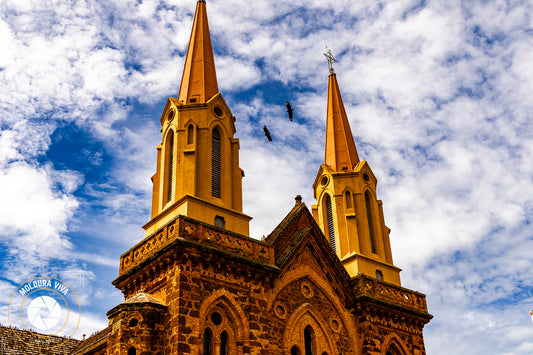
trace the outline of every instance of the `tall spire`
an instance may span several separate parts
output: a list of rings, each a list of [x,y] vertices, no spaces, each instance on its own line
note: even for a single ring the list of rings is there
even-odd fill
[[[243,235],[248,235],[250,217],[242,213],[242,179],[244,174],[239,165],[239,140],[235,136],[235,119],[218,89],[207,18],[205,0],[199,0],[196,5],[196,10],[178,99],[169,97],[160,119],[162,139],[158,147],[156,174],[152,177],[153,191],[151,220],[144,226],[146,237],[150,236],[181,215]]]
[[[205,0],[198,0],[188,49],[178,97],[179,102],[183,104],[196,103],[205,103],[218,92],[218,88],[213,54],[208,23]]]
[[[332,247],[351,277],[362,274],[400,286],[400,269],[393,265],[389,234],[390,230],[385,224],[381,200],[377,199],[376,186],[378,181],[366,160],[360,162],[332,64],[336,61],[329,50],[326,54],[329,65],[329,72],[325,158],[325,163],[321,165],[313,185],[314,194],[318,204],[312,206],[314,218]]]
[[[331,61],[328,60],[330,64],[330,70],[328,88],[327,116],[326,131],[325,164],[329,166],[335,171],[352,170],[360,162],[349,123],[345,110],[335,74],[331,65]]]

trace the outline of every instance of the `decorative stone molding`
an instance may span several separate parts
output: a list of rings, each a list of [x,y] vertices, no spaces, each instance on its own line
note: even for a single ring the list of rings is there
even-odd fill
[[[425,296],[426,295],[397,286],[376,280],[376,279],[363,275],[358,275],[355,280],[354,289],[356,297],[364,296],[368,296],[377,298],[422,312],[427,313],[427,306]]]
[[[179,217],[162,227],[155,233],[141,241],[121,256],[119,275],[122,275],[153,255],[177,238],[181,238],[203,244],[207,246],[211,245],[220,250],[229,252],[260,262],[274,264],[274,252],[273,247],[263,242],[196,221],[180,215]]]
[[[301,286],[300,284],[300,289],[303,296],[308,299],[313,297],[314,293],[312,284],[306,281],[302,281]]]
[[[286,307],[283,302],[277,301],[274,305],[274,312],[278,318],[282,319],[286,319],[287,315],[287,311]]]

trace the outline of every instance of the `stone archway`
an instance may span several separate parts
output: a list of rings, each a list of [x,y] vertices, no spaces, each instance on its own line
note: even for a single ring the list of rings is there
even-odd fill
[[[312,329],[313,345],[313,351],[317,354],[321,354],[325,352],[329,354],[335,353],[331,350],[336,349],[334,340],[328,330],[327,323],[314,308],[311,304],[305,303],[296,310],[287,321],[287,325],[283,337],[283,353],[288,354],[295,346],[299,349],[305,349],[306,343],[305,335],[306,329]]]
[[[203,338],[204,330],[207,328],[211,329],[213,334],[213,349],[219,349],[221,341],[221,336],[224,332],[228,338],[228,342],[227,353],[243,353],[243,346],[248,346],[248,335],[250,331],[249,325],[246,317],[243,311],[233,298],[231,293],[223,289],[214,292],[207,298],[203,302],[199,312],[199,320],[196,331],[199,340]],[[197,354],[202,354],[199,347]]]
[[[405,345],[395,333],[391,333],[384,339],[382,349],[382,353],[388,355],[407,355],[406,351],[406,347]]]

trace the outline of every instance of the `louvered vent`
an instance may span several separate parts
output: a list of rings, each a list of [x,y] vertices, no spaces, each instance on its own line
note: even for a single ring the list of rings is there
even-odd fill
[[[167,184],[168,182],[167,195],[167,203],[171,201],[172,197],[172,193],[173,171],[173,162],[174,140],[174,135],[172,131],[170,131],[168,149],[168,179]]]
[[[214,129],[212,135],[212,196],[219,198],[221,197],[221,146],[220,135],[217,129]]]
[[[374,240],[373,226],[371,214],[371,210],[369,193],[365,191],[365,201],[367,216],[367,218],[369,233],[371,245],[371,249],[372,253],[376,253],[375,238]]]
[[[328,231],[330,242],[330,244],[333,250],[336,251],[335,239],[334,224],[332,213],[332,210],[331,199],[329,195],[326,195],[325,200],[326,198],[326,211],[327,217]]]

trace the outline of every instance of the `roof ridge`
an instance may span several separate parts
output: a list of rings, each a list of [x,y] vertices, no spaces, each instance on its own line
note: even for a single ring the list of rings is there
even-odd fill
[[[265,239],[264,241],[270,244],[274,244],[279,237],[289,226],[291,221],[295,219],[298,214],[306,207],[305,203],[301,202],[296,204],[286,216]]]

